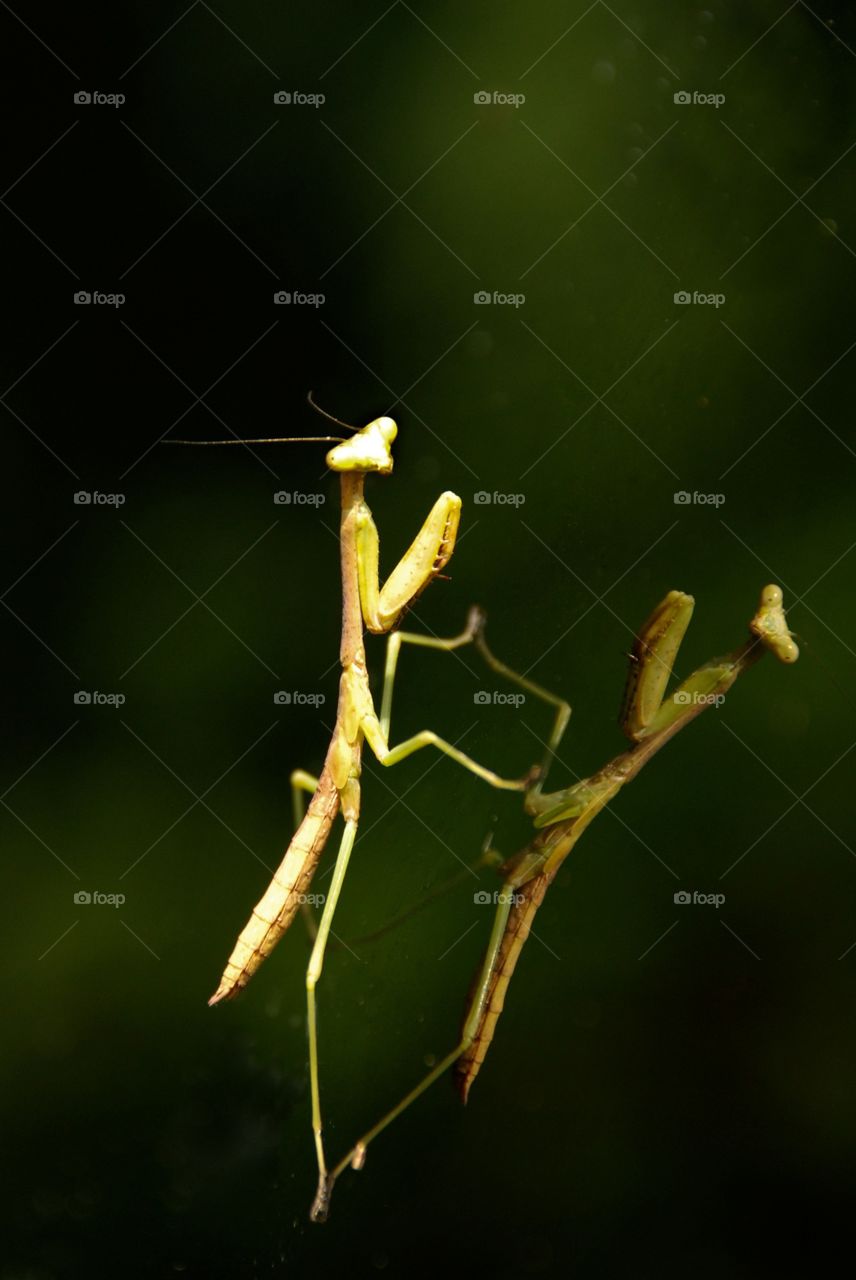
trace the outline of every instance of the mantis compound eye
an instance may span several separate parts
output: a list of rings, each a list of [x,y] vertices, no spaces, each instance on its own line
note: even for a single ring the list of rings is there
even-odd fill
[[[795,662],[799,656],[799,649],[792,637],[787,625],[783,602],[783,594],[781,588],[774,584],[769,584],[762,590],[758,610],[750,623],[750,629],[781,662],[788,664]]]
[[[391,444],[398,434],[398,430],[396,422],[391,417],[383,416],[373,422],[369,427],[376,427],[380,434],[387,443]]]
[[[397,426],[392,418],[382,417],[374,420],[349,439],[330,450],[327,455],[327,465],[332,470],[387,474],[392,473],[393,463],[390,445],[397,435]]]

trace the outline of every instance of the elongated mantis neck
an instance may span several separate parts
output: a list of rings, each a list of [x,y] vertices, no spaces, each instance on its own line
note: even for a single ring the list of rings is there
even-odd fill
[[[356,662],[365,664],[365,652],[363,640],[363,622],[359,586],[355,520],[358,508],[363,504],[365,472],[343,472],[341,474],[341,508],[340,543],[342,586],[342,626],[340,652],[340,660],[343,668],[348,668]]]

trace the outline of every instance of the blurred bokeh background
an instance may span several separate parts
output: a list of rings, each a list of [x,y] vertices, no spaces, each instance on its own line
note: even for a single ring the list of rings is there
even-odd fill
[[[680,2],[270,4],[3,5],[5,339],[2,350],[5,472],[3,809],[3,1106],[7,1173],[2,1280],[101,1275],[441,1274],[466,1267],[501,1276],[761,1276],[832,1234],[853,1188],[856,941],[853,523],[854,70],[856,21],[845,4]],[[782,583],[803,654],[792,670],[767,660],[674,743],[591,829],[551,891],[517,971],[495,1043],[465,1110],[444,1080],[371,1148],[364,1173],[342,1178],[326,1228],[307,1223],[314,1179],[307,1082],[303,977],[309,944],[298,923],[239,1001],[211,1012],[205,1001],[291,830],[290,770],[319,770],[335,708],[338,624],[337,487],[315,445],[251,451],[165,449],[162,439],[318,433],[308,389],[332,412],[357,424],[388,411],[400,422],[394,476],[368,482],[388,570],[444,488],[463,495],[462,537],[449,574],[421,598],[407,625],[441,636],[458,630],[473,600],[487,607],[495,652],[575,704],[555,784],[593,770],[623,745],[616,721],[631,633],[671,586],[697,596],[679,671],[737,644],[764,582]],[[360,835],[319,994],[328,1150],[335,1157],[454,1043],[467,986],[490,927],[470,879],[374,942],[360,942],[476,858],[487,832],[509,854],[528,838],[520,806],[444,761],[421,754],[387,773],[367,759]],[[494,689],[472,656],[404,653],[393,736],[431,726],[497,769],[517,775],[538,755],[549,720],[542,708],[476,700]],[[680,890],[725,894],[721,907],[675,904]],[[120,906],[75,901],[79,892],[125,895]],[[369,642],[373,675],[381,670],[383,642]],[[78,291],[114,298],[75,304]]]

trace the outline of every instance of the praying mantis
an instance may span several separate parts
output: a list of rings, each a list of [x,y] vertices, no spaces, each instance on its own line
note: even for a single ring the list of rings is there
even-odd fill
[[[240,935],[209,1004],[216,1005],[241,991],[291,924],[302,902],[340,809],[345,822],[330,885],[305,976],[312,1121],[319,1181],[310,1216],[317,1223],[327,1219],[333,1186],[346,1167],[362,1168],[369,1143],[452,1066],[464,1102],[488,1051],[512,975],[535,914],[557,872],[590,822],[662,746],[706,707],[718,701],[738,678],[768,650],[788,664],[799,655],[786,623],[780,588],[768,585],[750,625],[750,638],[732,653],[701,666],[667,699],[664,693],[694,606],[692,596],[670,591],[642,627],[632,648],[621,724],[633,745],[590,777],[554,794],[544,792],[546,777],[571,715],[569,704],[498,660],[486,645],[484,613],[474,608],[461,635],[445,639],[395,631],[406,610],[448,563],[455,545],[462,501],[450,491],[441,494],[409,548],[381,587],[379,576],[379,535],[363,493],[367,474],[390,475],[397,426],[390,417],[377,418],[359,431],[332,418],[354,435],[229,441],[175,441],[184,444],[263,444],[307,440],[335,442],[325,461],[342,478],[340,535],[343,617],[340,651],[341,676],[336,720],[320,777],[296,769],[291,775],[297,827],[270,885]],[[477,974],[458,1044],[329,1171],[324,1146],[320,1096],[316,988],[322,974],[325,951],[359,825],[361,755],[364,740],[382,765],[389,766],[430,745],[496,788],[521,792],[538,834],[522,851],[504,863],[493,851],[489,856],[502,873],[502,889],[485,956]],[[521,779],[504,779],[427,729],[390,748],[389,739],[394,681],[402,643],[451,651],[471,642],[494,671],[555,708],[555,722],[541,764]],[[368,679],[362,629],[389,637],[380,717],[376,713]],[[312,797],[304,814],[301,797],[308,791]]]
[[[331,418],[354,434],[350,437],[295,437],[338,442],[326,455],[327,467],[341,476],[340,553],[343,603],[340,660],[342,669],[336,719],[320,777],[316,778],[299,769],[291,775],[295,793],[311,792],[311,799],[266,892],[255,907],[232,952],[209,1006],[233,997],[244,988],[292,922],[306,894],[340,808],[345,821],[331,881],[306,972],[306,987],[312,1121],[318,1171],[318,1187],[311,1217],[317,1222],[326,1218],[329,1178],[324,1149],[319,1076],[316,988],[322,974],[326,946],[357,833],[360,815],[362,747],[365,740],[380,763],[389,767],[428,745],[436,748],[497,789],[524,791],[529,778],[503,779],[430,730],[423,730],[394,747],[389,746],[389,713],[377,717],[367,674],[363,627],[375,634],[389,634],[433,578],[442,572],[454,551],[461,505],[460,497],[448,490],[439,496],[417,536],[381,587],[379,579],[379,534],[363,494],[367,474],[389,475],[393,469],[391,446],[398,432],[394,419],[383,415],[359,430]],[[174,442],[199,444],[250,444],[286,442],[269,438],[262,440]]]
[[[472,642],[492,670],[555,708],[555,720],[540,768],[534,771],[525,795],[525,810],[533,817],[537,835],[519,853],[504,862],[496,855],[502,886],[486,951],[470,991],[459,1041],[416,1086],[363,1135],[332,1170],[323,1191],[323,1208],[326,1215],[334,1183],[346,1168],[362,1169],[368,1145],[445,1072],[453,1067],[456,1087],[464,1103],[488,1052],[512,976],[535,915],[559,869],[589,824],[660,748],[707,707],[719,704],[738,677],[770,650],[785,665],[796,661],[800,652],[787,627],[781,589],[772,583],[763,589],[757,609],[749,624],[749,638],[731,653],[703,664],[666,697],[671,670],[694,609],[693,596],[671,590],[642,625],[632,648],[620,722],[632,745],[589,777],[553,794],[543,790],[547,774],[571,715],[571,705],[500,662],[486,645],[484,612],[473,608],[464,631],[444,644],[449,650]],[[392,685],[402,643],[437,646],[437,640],[397,631],[388,640],[383,709],[387,720],[391,711]]]

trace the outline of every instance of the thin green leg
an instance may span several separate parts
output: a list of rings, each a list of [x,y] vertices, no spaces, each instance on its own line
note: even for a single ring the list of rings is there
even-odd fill
[[[473,1043],[488,995],[491,979],[505,932],[512,904],[510,893],[503,893],[495,914],[488,946],[473,995],[469,1005],[460,1041],[411,1091],[356,1142],[354,1146],[334,1168],[326,1179],[323,1198],[326,1211],[335,1181],[348,1166],[360,1170],[363,1166],[368,1145],[459,1059]]]
[[[318,1189],[311,1213],[312,1221],[324,1221],[327,1215],[328,1179],[323,1143],[318,1058],[318,1043],[315,990],[323,969],[325,949],[357,831],[357,821],[347,821],[341,840],[331,882],[306,974],[307,1016],[309,1043],[312,1120],[319,1174]]]
[[[388,743],[391,719],[393,690],[401,646],[405,644],[448,651],[473,643],[488,666],[499,675],[554,708],[556,712],[552,729],[532,793],[537,795],[541,790],[571,716],[571,707],[568,702],[508,666],[495,657],[485,639],[486,614],[477,605],[470,610],[465,628],[457,635],[449,638],[427,637],[416,633],[394,632],[388,637],[380,721],[381,732]],[[409,746],[410,750],[395,756],[396,760],[428,743],[413,738],[392,750],[400,753],[402,747]],[[432,741],[433,745],[440,746],[439,741]]]
[[[349,940],[350,944],[354,946],[371,944],[393,932],[401,925],[464,883],[472,883],[473,877],[477,877],[480,871],[487,869],[498,872],[506,859],[492,846],[492,832],[488,832],[483,842],[479,856],[473,863],[465,865],[463,870],[456,872],[377,929]],[[335,940],[332,946],[336,946]]]
[[[535,697],[556,709],[553,727],[547,743],[536,783],[531,789],[532,793],[537,795],[542,788],[570,719],[572,708],[567,701],[519,673],[495,657],[487,644],[484,633],[486,622],[486,616],[482,615],[480,625],[474,637],[474,642],[479,653],[490,668],[503,678],[515,684]]]
[[[519,779],[505,779],[476,761],[430,730],[423,730],[390,749],[376,717],[366,717],[362,725],[365,737],[377,759],[383,766],[392,766],[424,747],[433,746],[481,779],[497,789],[525,792],[529,784],[529,775]]]
[[[305,812],[304,794],[314,794],[319,782],[318,778],[302,770],[294,770],[290,777],[292,793],[294,831],[301,825]],[[300,905],[300,912],[309,936],[310,942],[314,942],[317,935],[317,926],[314,913],[310,903],[303,901]]]
[[[391,717],[393,689],[399,655],[402,644],[411,644],[418,647],[430,648],[445,651],[453,651],[473,641],[481,624],[482,614],[480,609],[473,607],[470,611],[465,628],[456,636],[448,638],[430,637],[415,633],[396,631],[388,636],[381,708],[380,723],[383,734],[388,741]]]

